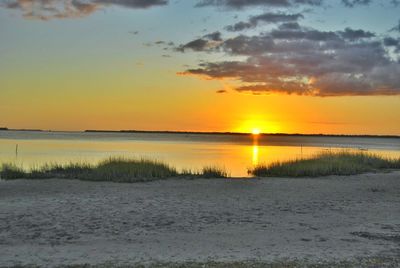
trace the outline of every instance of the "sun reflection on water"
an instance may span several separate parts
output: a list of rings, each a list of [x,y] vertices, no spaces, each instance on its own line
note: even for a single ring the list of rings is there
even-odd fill
[[[254,144],[252,148],[252,162],[253,166],[254,166],[258,165],[259,161],[259,146],[255,144]]]
[[[258,165],[259,161],[259,144],[258,146],[259,132],[258,134],[254,134],[252,135],[253,139],[252,154],[252,162],[253,166],[254,166]]]

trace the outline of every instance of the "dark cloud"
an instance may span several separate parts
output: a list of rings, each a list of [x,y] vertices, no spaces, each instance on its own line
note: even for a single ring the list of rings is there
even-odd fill
[[[353,7],[359,5],[368,5],[373,1],[371,0],[342,0],[342,2],[345,6],[349,7]]]
[[[212,33],[204,35],[202,38],[199,38],[189,42],[174,49],[181,52],[185,52],[186,50],[199,51],[206,51],[214,48],[218,46],[222,41],[222,34],[218,31]]]
[[[57,18],[73,18],[86,16],[101,8],[112,5],[122,6],[128,8],[149,8],[153,6],[159,6],[168,4],[168,0],[4,0],[0,5],[0,6],[8,8],[21,10],[24,17],[28,18],[41,19],[45,20]]]
[[[198,0],[196,7],[215,6],[224,7],[230,9],[242,9],[247,7],[262,6],[273,8],[284,8],[304,6],[328,6],[333,1],[323,0]],[[375,1],[379,3],[388,2],[383,4],[390,4],[394,6],[398,6],[400,4],[400,0],[383,1],[379,0],[340,0],[341,4],[349,8],[360,6],[366,6],[370,4]]]
[[[384,45],[388,47],[394,47],[395,51],[395,52],[400,53],[400,38],[394,39],[396,38],[391,37],[388,37],[384,38]]]
[[[231,31],[240,31],[245,29],[254,28],[261,22],[268,23],[273,23],[292,22],[296,22],[301,18],[303,18],[303,15],[299,13],[295,14],[275,13],[268,12],[263,14],[255,16],[250,17],[250,18],[247,22],[242,21],[235,24],[234,25],[230,25],[226,27],[226,30]]]
[[[386,46],[390,46],[388,47],[392,46],[396,47],[397,46],[400,44],[400,39],[396,39],[392,37],[387,37],[385,38],[384,39],[384,45]]]
[[[220,6],[235,9],[241,9],[246,7],[255,6],[281,7],[290,7],[303,5],[316,6],[320,6],[324,4],[330,4],[331,1],[323,0],[199,0],[196,5],[197,7],[212,6]],[[341,3],[345,6],[351,8],[364,5],[365,6],[371,4],[374,0],[341,0]],[[396,6],[399,5],[400,1],[398,0],[391,0],[390,3]]]
[[[252,23],[246,22],[241,21],[236,23],[235,24],[226,26],[225,30],[234,32],[236,31],[240,31],[251,28],[255,27],[255,25],[250,24]]]
[[[357,30],[354,30],[350,28],[346,28],[345,31],[340,32],[340,34],[344,39],[355,40],[365,38],[370,38],[375,36],[375,34],[371,32],[362,30],[361,29]]]
[[[391,0],[392,5],[397,6],[399,6],[400,4],[400,0]]]
[[[177,50],[183,52],[186,50],[200,51],[204,51],[207,47],[208,41],[204,39],[200,38],[198,39],[196,39],[178,47]]]
[[[95,0],[94,2],[98,3],[99,4],[107,4],[118,5],[127,7],[132,8],[147,8],[155,6],[165,5],[169,2],[166,0]]]
[[[279,25],[279,29],[282,30],[300,30],[301,26],[296,22],[290,22],[286,23],[283,23]]]
[[[222,36],[220,32],[218,31],[211,33],[204,36],[204,38],[214,41],[222,41]]]
[[[230,54],[237,55],[252,55],[261,54],[266,52],[272,49],[275,45],[273,39],[269,36],[251,36],[251,37],[243,35],[239,35],[239,36],[229,39],[223,42],[220,46],[224,51]]]
[[[289,7],[297,5],[321,5],[323,0],[201,0],[195,5],[199,7],[208,6],[222,6],[230,8],[239,9],[249,6],[259,6],[282,7]]]
[[[322,31],[305,29],[291,30],[279,29],[275,29],[277,30],[274,30],[270,33],[273,38],[277,39],[290,40],[303,39],[315,41],[325,41],[330,40],[339,39],[339,37],[337,33],[332,31]]]
[[[390,56],[385,47],[398,47],[399,40],[388,37],[382,40],[370,32],[348,28],[342,31],[320,31],[315,29],[302,27],[297,24],[281,24],[277,28],[267,32],[252,36],[241,35],[221,41],[215,48],[204,44],[198,51],[222,51],[229,55],[246,57],[245,61],[234,61],[208,62],[201,63],[198,67],[186,70],[183,74],[205,76],[212,79],[232,78],[243,83],[236,90],[242,92],[251,92],[255,94],[277,92],[291,94],[322,96],[364,95],[400,95],[400,62]],[[397,49],[394,53],[400,53]]]
[[[217,90],[216,93],[220,94],[227,93],[227,91],[225,90]]]

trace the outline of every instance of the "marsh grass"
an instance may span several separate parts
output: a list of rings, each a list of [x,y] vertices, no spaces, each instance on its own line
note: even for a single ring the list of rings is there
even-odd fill
[[[2,164],[1,169],[0,177],[6,179],[15,179],[22,178],[26,176],[26,172],[20,167],[14,164]]]
[[[269,165],[260,165],[248,171],[250,174],[260,177],[312,177],[334,175],[354,175],[369,172],[373,172],[381,170],[396,169],[400,169],[400,159],[394,159],[382,157],[378,155],[365,152],[340,151],[338,152],[321,152],[310,158],[292,160],[284,162],[275,162]]]
[[[227,177],[227,173],[222,169],[216,167],[206,168],[199,172],[190,170],[184,170],[179,172],[174,168],[162,162],[145,159],[130,159],[119,157],[117,158],[110,158],[100,162],[96,165],[91,165],[87,163],[51,164],[46,164],[39,167],[35,167],[28,171],[13,164],[3,164],[0,173],[0,178],[7,180],[18,179],[41,179],[56,178],[73,179],[93,181],[134,182],[140,182],[171,178],[180,178],[185,177],[196,178],[200,177],[209,178],[223,178]]]
[[[209,167],[205,167],[202,169],[201,176],[204,178],[224,178],[228,177],[228,173],[225,170],[218,167],[212,166],[207,166]]]

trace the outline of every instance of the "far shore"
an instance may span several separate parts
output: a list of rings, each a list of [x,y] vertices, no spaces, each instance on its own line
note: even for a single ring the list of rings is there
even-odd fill
[[[129,133],[160,134],[166,134],[205,135],[227,135],[248,136],[253,134],[247,132],[229,132],[207,131],[185,131],[163,130],[103,130],[99,129],[99,130],[94,129],[70,131],[64,130],[54,130],[32,129],[16,129],[4,127],[0,127],[0,131],[11,131],[30,132],[28,131],[37,132],[70,132],[77,133],[75,132],[90,133]],[[338,137],[371,138],[396,138],[400,139],[400,135],[391,135],[379,134],[375,135],[369,134],[340,134],[318,133],[261,133],[257,135],[266,136],[274,136],[313,137]]]
[[[121,184],[102,182],[73,181],[61,179],[0,181],[0,267],[173,267],[336,267],[400,267],[400,215],[398,211],[400,184],[400,170],[387,173],[372,173],[348,176],[332,176],[313,178],[284,179],[220,180],[211,179],[155,181],[151,183]]]

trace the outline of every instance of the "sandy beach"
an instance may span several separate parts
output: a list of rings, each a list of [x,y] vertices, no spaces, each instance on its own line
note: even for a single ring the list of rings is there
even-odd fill
[[[344,177],[333,176],[313,179],[254,179],[248,180],[226,179],[171,180],[146,183],[123,184],[104,182],[88,182],[56,179],[50,180],[28,180],[0,181],[0,267],[11,267],[19,265],[37,265],[43,267],[51,267],[63,265],[89,264],[94,265],[107,263],[126,264],[169,262],[183,263],[188,261],[201,262],[216,261],[220,262],[251,261],[270,263],[293,260],[311,263],[349,261],[372,258],[390,259],[388,266],[396,267],[400,260],[400,170],[390,173],[372,174]]]

